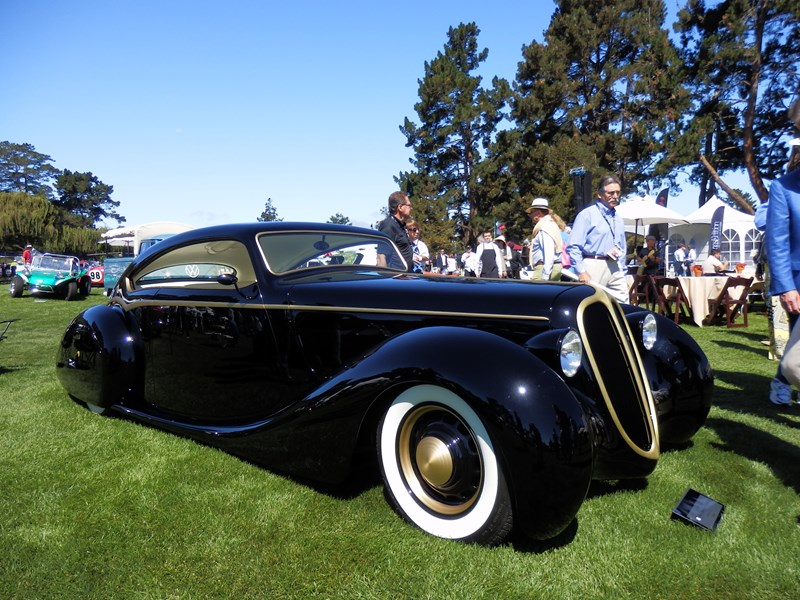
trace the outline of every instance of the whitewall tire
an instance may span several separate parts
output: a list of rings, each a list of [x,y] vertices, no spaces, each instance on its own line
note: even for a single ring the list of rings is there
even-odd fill
[[[473,409],[455,393],[434,385],[417,385],[403,392],[392,402],[379,425],[378,438],[379,459],[386,489],[391,501],[406,519],[421,529],[438,537],[492,545],[499,543],[508,535],[512,525],[511,505],[505,479],[492,442],[484,425]]]

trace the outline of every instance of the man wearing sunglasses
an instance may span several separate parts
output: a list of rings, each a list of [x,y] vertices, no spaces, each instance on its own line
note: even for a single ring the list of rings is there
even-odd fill
[[[378,226],[378,230],[384,233],[394,241],[405,261],[407,270],[412,271],[414,266],[413,249],[406,227],[406,223],[410,218],[412,207],[410,200],[407,194],[401,191],[395,191],[389,197],[387,206],[389,214]],[[386,266],[386,256],[378,254],[378,266]]]
[[[626,241],[624,223],[621,216],[615,210],[619,203],[621,190],[621,181],[615,175],[607,175],[600,179],[597,191],[597,201],[584,209],[576,216],[569,239],[567,248],[571,263],[581,282],[586,283],[594,282],[606,288],[612,296],[620,302],[630,302],[625,275]]]

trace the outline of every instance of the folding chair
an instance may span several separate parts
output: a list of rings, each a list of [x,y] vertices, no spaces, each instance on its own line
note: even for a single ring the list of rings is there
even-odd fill
[[[657,294],[658,312],[663,315],[672,318],[676,324],[679,323],[681,311],[683,308],[684,315],[691,318],[691,309],[686,295],[678,278],[662,277],[654,277],[654,284]],[[669,293],[666,288],[670,288]]]
[[[0,327],[3,331],[0,331],[0,341],[6,339],[6,334],[11,324],[19,319],[11,319],[9,320],[0,321]]]
[[[735,277],[727,277],[725,284],[717,297],[708,300],[709,312],[703,321],[704,325],[713,324],[724,315],[726,320],[727,328],[740,327],[747,327],[748,297],[749,291],[753,278]],[[735,323],[735,317],[741,312],[743,319],[743,323]],[[737,287],[742,287],[739,292],[734,291]]]
[[[764,304],[764,312],[766,312],[766,292],[764,282],[763,280],[755,280],[751,285],[748,294],[748,300],[749,310],[753,309],[754,304],[759,303]]]
[[[630,304],[639,306],[643,305],[652,310],[656,307],[656,302],[657,294],[653,280],[653,275],[635,274],[631,285],[629,289],[629,294]]]

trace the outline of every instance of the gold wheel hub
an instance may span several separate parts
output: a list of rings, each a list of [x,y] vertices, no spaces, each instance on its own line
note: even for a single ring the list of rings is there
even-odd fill
[[[420,440],[416,448],[416,461],[419,472],[428,484],[435,488],[441,488],[451,479],[453,472],[453,461],[452,456],[447,446],[442,440],[435,437],[428,436]]]

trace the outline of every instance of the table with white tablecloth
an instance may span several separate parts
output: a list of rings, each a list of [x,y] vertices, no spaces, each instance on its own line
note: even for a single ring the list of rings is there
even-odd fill
[[[708,314],[708,300],[717,298],[725,285],[727,278],[725,274],[715,276],[682,276],[677,278],[680,282],[685,296],[691,310],[692,319],[696,325],[702,327],[703,320]],[[674,286],[665,286],[665,293],[671,296],[675,293]],[[734,295],[741,293],[741,287],[730,288],[730,293]],[[633,276],[627,276],[629,288],[633,281]]]
[[[692,313],[692,318],[696,325],[702,326],[702,322],[708,313],[708,300],[717,297],[724,287],[726,280],[726,276],[703,276],[701,277],[678,277]]]

